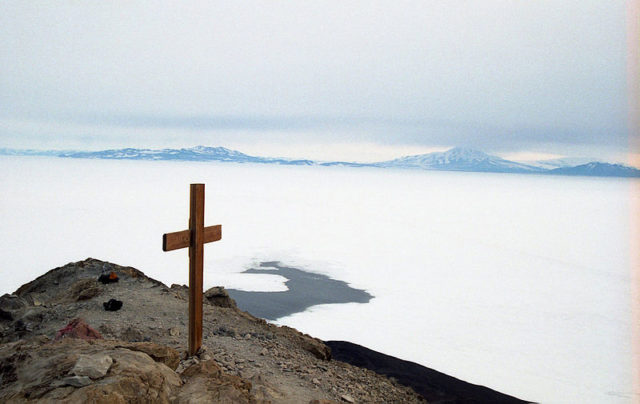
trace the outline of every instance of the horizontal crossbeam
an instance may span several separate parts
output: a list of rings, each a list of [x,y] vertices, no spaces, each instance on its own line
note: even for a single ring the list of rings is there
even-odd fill
[[[191,243],[191,231],[189,230],[180,231],[171,233],[167,233],[163,235],[163,251],[170,251],[178,249],[190,247]],[[221,240],[221,225],[212,225],[204,228],[204,233],[203,242],[207,243]]]

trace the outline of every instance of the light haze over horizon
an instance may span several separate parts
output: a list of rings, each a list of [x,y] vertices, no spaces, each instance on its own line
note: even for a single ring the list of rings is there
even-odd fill
[[[637,94],[638,52],[638,6],[636,1],[581,0],[553,1],[454,1],[408,2],[244,2],[239,4],[215,2],[158,3],[144,2],[38,2],[4,1],[0,8],[0,147],[75,149],[187,147],[197,145],[226,146],[249,154],[316,159],[371,161],[466,146],[515,160],[569,156],[586,156],[638,165]]]

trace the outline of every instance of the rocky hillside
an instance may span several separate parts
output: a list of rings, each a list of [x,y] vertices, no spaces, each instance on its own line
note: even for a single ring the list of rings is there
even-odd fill
[[[288,327],[277,327],[238,309],[222,288],[207,290],[204,309],[203,350],[196,356],[187,358],[187,287],[177,285],[167,286],[146,276],[138,270],[92,259],[87,259],[52,270],[20,288],[13,294],[0,297],[0,402],[77,402],[114,403],[137,402],[186,403],[195,402],[264,403],[425,402],[412,390],[371,371],[331,359],[331,350],[322,342]]]

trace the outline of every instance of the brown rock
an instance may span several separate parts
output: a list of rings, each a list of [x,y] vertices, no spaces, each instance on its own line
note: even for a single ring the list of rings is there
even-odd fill
[[[226,290],[221,286],[217,286],[209,289],[204,293],[205,301],[209,302],[212,305],[220,307],[231,308],[237,308],[236,301],[231,298]]]
[[[150,356],[155,361],[164,364],[174,371],[176,369],[180,361],[180,354],[175,349],[162,345],[150,342],[143,342],[125,343],[119,340],[114,346],[125,348],[134,351],[142,352]]]
[[[290,327],[282,326],[279,331],[282,333],[286,333],[290,338],[294,340],[305,350],[313,354],[316,358],[329,361],[331,358],[331,349],[319,339],[310,336],[302,333]]]
[[[69,290],[62,292],[65,294],[65,298],[72,301],[78,301],[87,300],[92,298],[100,294],[101,290],[96,280],[92,279],[81,279],[72,284]]]
[[[260,374],[256,374],[250,378],[252,385],[252,394],[258,399],[269,403],[282,401],[280,400],[286,396],[271,383],[264,377]]]
[[[197,363],[194,363],[183,371],[182,375],[189,378],[195,376],[199,374],[204,374],[216,377],[222,375],[222,370],[215,361],[211,360],[201,361]]]
[[[237,376],[223,374],[221,368],[212,360],[207,361],[202,361],[193,364],[183,371],[182,376],[187,379],[176,399],[174,403],[208,403],[212,402],[221,403],[256,403],[256,399],[251,393],[252,383]]]
[[[32,341],[0,345],[0,378],[2,385],[0,389],[0,402],[22,402],[28,399],[49,402],[73,403],[80,402],[100,402],[104,403],[121,402],[153,402],[168,403],[171,396],[176,393],[182,383],[174,372],[162,363],[157,362],[145,353],[125,348],[116,341],[95,340],[89,341],[67,338],[52,344]],[[98,383],[94,383],[87,375],[69,375],[81,358],[107,356],[112,359],[112,363]]]
[[[153,402],[168,403],[172,394],[181,384],[180,380],[176,374],[164,365],[154,361],[147,355],[141,352],[120,349],[108,352],[114,357],[115,362],[108,376],[102,379],[99,384],[94,384],[75,391],[68,398],[69,402],[94,402],[100,399],[104,402],[112,402],[107,400],[113,396],[123,399],[115,401],[128,402]]]

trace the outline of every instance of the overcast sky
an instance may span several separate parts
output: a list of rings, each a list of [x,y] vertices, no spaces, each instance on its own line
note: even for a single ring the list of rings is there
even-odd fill
[[[637,64],[638,33],[629,28],[638,17],[636,1],[624,0],[384,1],[259,1],[226,2],[10,1],[0,2],[0,147],[66,148],[145,147],[220,145],[260,154],[318,157],[329,155],[365,160],[397,153],[417,153],[463,145],[501,154],[532,153],[559,155],[619,156],[636,150],[628,145],[634,132],[630,123],[635,84],[630,81]]]

